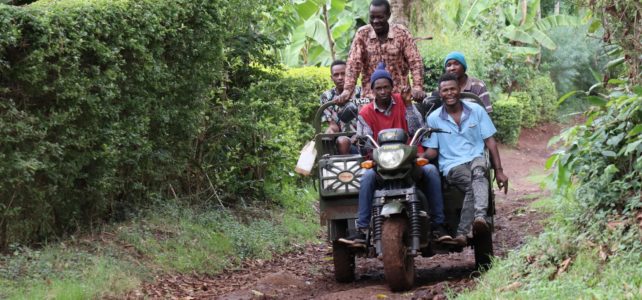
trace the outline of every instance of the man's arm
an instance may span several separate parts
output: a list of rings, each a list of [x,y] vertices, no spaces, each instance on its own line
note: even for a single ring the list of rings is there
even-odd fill
[[[370,126],[366,123],[364,118],[360,115],[358,116],[357,127],[357,136],[363,136],[368,135],[372,136],[373,134],[373,132]]]
[[[351,47],[346,65],[346,71],[343,91],[336,100],[337,103],[341,105],[345,104],[353,93],[355,89],[356,83],[364,64],[365,45],[363,42],[365,31],[358,31],[355,35],[355,37]]]
[[[424,67],[423,62],[418,50],[417,45],[415,41],[409,31],[405,30],[404,33],[404,44],[403,53],[409,66],[412,79],[412,94],[413,98],[417,101],[421,101],[425,98],[426,94],[423,90],[423,85]]]
[[[337,122],[334,118],[332,111],[335,108],[331,107],[328,107],[323,111],[322,122],[328,122],[329,126],[327,130],[326,129],[326,133],[336,133],[340,132],[340,128]],[[329,91],[325,91],[327,92],[322,93],[320,97],[320,104],[322,105],[328,102],[334,100],[329,98],[334,94]]]
[[[481,99],[484,105],[487,112],[491,113],[493,110],[489,95],[490,95],[485,84],[485,83],[480,80],[480,89],[479,96]]]
[[[490,137],[484,140],[485,145],[488,149],[491,157],[491,160],[495,173],[497,184],[500,190],[503,189],[505,193],[507,193],[508,185],[508,177],[504,174],[499,153],[496,142],[494,137]]]
[[[430,161],[434,161],[438,156],[438,150],[436,149],[430,148],[426,148],[426,149],[424,152],[423,156]]]
[[[401,94],[404,104],[406,107],[406,119],[408,127],[408,132],[410,136],[414,136],[415,132],[424,126],[423,119],[420,112],[417,109],[412,102],[411,97],[411,92],[410,87],[404,87]]]

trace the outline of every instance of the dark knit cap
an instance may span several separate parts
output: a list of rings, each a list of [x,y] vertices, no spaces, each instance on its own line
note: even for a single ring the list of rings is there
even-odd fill
[[[384,78],[388,79],[390,81],[391,85],[394,85],[393,80],[390,73],[389,72],[385,70],[385,63],[381,62],[380,62],[375,70],[371,76],[370,80],[371,86],[372,89],[374,86],[375,81],[379,79]]]
[[[467,64],[464,56],[462,53],[455,51],[450,53],[449,53],[444,60],[444,68],[445,68],[449,60],[455,60],[459,62],[463,67],[464,71],[468,70],[467,69]]]

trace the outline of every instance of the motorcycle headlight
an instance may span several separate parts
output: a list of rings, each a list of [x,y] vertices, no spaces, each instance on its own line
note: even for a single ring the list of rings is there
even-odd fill
[[[389,169],[394,168],[400,165],[403,159],[404,155],[404,149],[397,149],[395,150],[384,150],[379,153],[378,158],[378,163],[383,167]]]

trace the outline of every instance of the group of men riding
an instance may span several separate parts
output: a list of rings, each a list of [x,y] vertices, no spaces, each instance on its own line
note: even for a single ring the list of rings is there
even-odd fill
[[[347,61],[334,61],[331,66],[331,78],[335,84],[334,88],[321,94],[321,105],[333,100],[335,104],[324,112],[324,119],[329,124],[327,133],[354,131],[357,136],[371,135],[376,141],[379,131],[390,128],[403,128],[411,137],[417,129],[426,126],[447,130],[452,134],[434,134],[424,140],[417,154],[439,164],[439,170],[433,163],[422,167],[422,178],[419,187],[427,198],[432,224],[434,238],[439,242],[464,246],[472,233],[484,233],[491,230],[487,218],[489,181],[485,175],[488,167],[484,155],[484,149],[488,149],[498,187],[507,191],[508,177],[504,174],[494,135],[496,130],[488,114],[493,109],[484,82],[466,74],[467,66],[464,55],[458,52],[451,52],[444,60],[444,73],[439,80],[437,93],[444,105],[431,112],[425,121],[413,101],[421,103],[426,96],[423,87],[424,66],[415,41],[404,25],[387,23],[392,12],[388,0],[372,0],[369,9],[370,24],[360,28],[355,35]],[[362,176],[360,184],[358,217],[356,223],[357,231],[352,235],[339,241],[350,244],[365,243],[365,236],[370,220],[373,196],[376,185],[376,172],[369,168]],[[460,222],[455,237],[450,236],[444,225],[445,220],[441,187],[441,175],[450,184],[455,186],[465,193]],[[359,153],[354,144],[355,140],[342,136],[337,139],[337,149],[340,154]],[[482,100],[484,107],[471,102],[461,101],[460,92],[474,93]],[[360,74],[362,87],[355,85]],[[412,77],[412,87],[408,80],[409,73]]]

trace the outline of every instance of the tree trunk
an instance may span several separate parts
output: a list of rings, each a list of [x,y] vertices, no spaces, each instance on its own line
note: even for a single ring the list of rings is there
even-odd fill
[[[389,21],[392,24],[401,24],[407,27],[409,26],[410,14],[410,9],[412,0],[390,0],[391,10],[391,17]]]
[[[560,13],[560,0],[557,0],[554,8],[554,15],[559,15]]]

